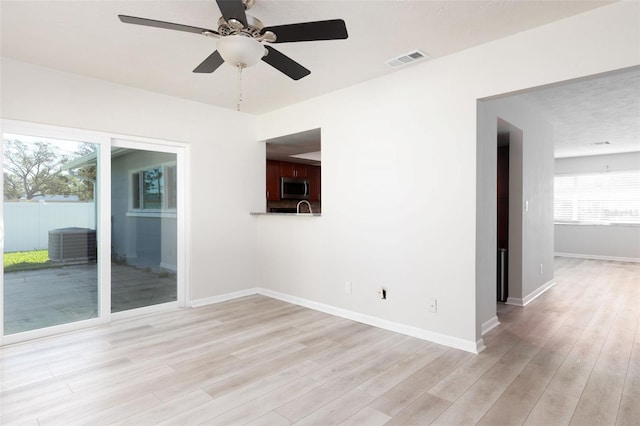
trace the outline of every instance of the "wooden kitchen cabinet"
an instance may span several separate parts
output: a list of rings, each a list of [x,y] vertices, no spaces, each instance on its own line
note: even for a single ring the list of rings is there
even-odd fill
[[[308,175],[310,190],[310,202],[316,202],[320,201],[321,187],[321,166],[308,166]]]
[[[304,164],[293,163],[287,162],[280,162],[281,168],[280,166],[281,177],[298,178],[308,178],[308,166]]]
[[[266,199],[269,201],[276,201],[280,200],[280,177],[281,161],[267,160],[266,169]]]
[[[266,197],[267,201],[280,201],[280,177],[301,178],[305,178],[309,180],[309,202],[319,202],[321,191],[321,167],[309,165],[272,160],[266,160]]]

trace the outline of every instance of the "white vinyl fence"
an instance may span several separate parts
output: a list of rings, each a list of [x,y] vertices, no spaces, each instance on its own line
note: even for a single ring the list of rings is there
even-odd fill
[[[95,229],[95,204],[91,202],[53,202],[49,201],[25,202],[12,202],[4,201],[4,225],[5,229],[4,246],[4,252],[25,251],[48,248],[48,232],[54,229],[75,227]]]

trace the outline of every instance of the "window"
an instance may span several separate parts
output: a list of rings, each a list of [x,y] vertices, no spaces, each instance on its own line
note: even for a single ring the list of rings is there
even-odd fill
[[[631,224],[640,224],[640,170],[632,170],[630,171],[619,171],[594,174],[558,175],[554,176],[554,222],[564,222],[602,224],[616,223]]]
[[[132,172],[131,177],[132,209],[138,211],[142,210],[152,212],[157,212],[176,209],[176,164],[164,164]]]

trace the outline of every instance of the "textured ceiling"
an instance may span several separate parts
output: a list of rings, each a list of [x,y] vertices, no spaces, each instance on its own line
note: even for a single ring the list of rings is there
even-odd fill
[[[554,127],[556,158],[640,151],[640,67],[629,70],[616,72],[542,89],[533,90],[519,97],[541,113]]]

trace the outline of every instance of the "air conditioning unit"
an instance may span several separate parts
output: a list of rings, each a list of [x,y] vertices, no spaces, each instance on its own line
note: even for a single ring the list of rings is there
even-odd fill
[[[96,231],[92,229],[73,227],[49,230],[48,241],[48,252],[49,258],[52,262],[73,263],[80,263],[95,260],[97,256]]]

